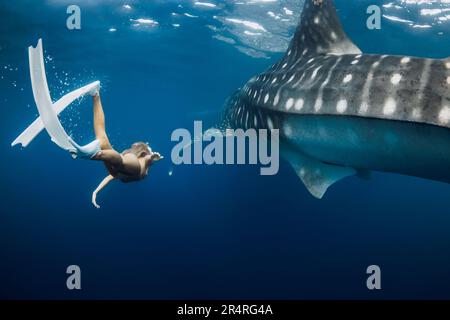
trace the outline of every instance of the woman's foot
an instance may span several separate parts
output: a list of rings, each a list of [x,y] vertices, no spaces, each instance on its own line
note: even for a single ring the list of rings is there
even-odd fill
[[[97,86],[92,89],[89,93],[90,95],[94,97],[99,96],[100,86],[100,84],[97,85]]]

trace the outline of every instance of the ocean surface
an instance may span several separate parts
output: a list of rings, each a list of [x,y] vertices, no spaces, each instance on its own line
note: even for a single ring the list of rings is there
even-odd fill
[[[289,165],[282,161],[277,176],[259,176],[259,167],[250,165],[230,166],[187,165],[175,167],[170,161],[172,130],[179,128],[193,129],[193,120],[203,120],[204,128],[217,122],[227,98],[252,76],[263,71],[282,56],[297,25],[304,1],[285,0],[191,1],[129,1],[1,0],[0,5],[0,111],[1,174],[0,229],[0,298],[170,299],[331,299],[450,298],[450,185],[411,177],[376,172],[369,181],[350,177],[331,187],[323,200],[317,200],[310,195]],[[27,148],[11,147],[11,143],[37,115],[30,83],[27,48],[39,39],[43,39],[48,81],[53,99],[94,80],[102,81],[101,93],[110,140],[118,151],[139,140],[146,141],[166,158],[152,166],[148,177],[143,182],[127,184],[114,182],[98,195],[100,210],[91,205],[91,193],[107,173],[100,162],[76,160],[52,143],[44,131]],[[380,31],[366,29],[367,9],[375,1],[357,0],[335,0],[345,31],[364,52],[442,58],[450,56],[450,1],[377,1],[383,14]],[[75,103],[60,116],[65,127],[80,144],[93,140],[91,98],[87,97]],[[77,264],[81,269],[82,290],[66,289],[66,267]],[[77,3],[81,10],[81,31],[66,28],[67,6]],[[366,268],[374,264],[381,267],[381,290],[368,290]]]

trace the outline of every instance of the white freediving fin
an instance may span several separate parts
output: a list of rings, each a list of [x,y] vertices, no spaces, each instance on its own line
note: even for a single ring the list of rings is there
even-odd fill
[[[326,164],[320,161],[316,160],[293,149],[284,148],[282,151],[283,158],[289,162],[308,190],[314,197],[321,199],[324,195],[329,187],[338,181],[346,177],[351,176],[356,174],[356,170],[350,167],[346,167],[328,164]]]
[[[24,148],[45,128],[50,136],[52,141],[60,147],[70,152],[74,156],[79,156],[84,158],[92,156],[91,153],[98,151],[98,143],[92,142],[85,146],[80,146],[73,141],[65,131],[58,118],[58,114],[61,112],[76,99],[81,97],[98,89],[100,85],[99,80],[71,92],[65,95],[55,103],[53,105],[50,95],[47,82],[43,56],[42,41],[40,38],[36,47],[29,46],[29,62],[32,87],[35,102],[40,116],[22,133],[13,141],[12,146],[20,143]]]
[[[53,104],[53,107],[57,115],[58,115],[63,111],[75,100],[79,98],[84,95],[89,94],[98,87],[100,83],[98,80],[94,82],[73,91],[63,96],[63,97]],[[24,148],[44,129],[44,125],[41,118],[39,117],[34,121],[12,142],[11,146],[16,146],[14,145],[21,144]]]

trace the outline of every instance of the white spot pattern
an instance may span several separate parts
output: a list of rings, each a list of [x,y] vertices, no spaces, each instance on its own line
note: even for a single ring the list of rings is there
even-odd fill
[[[297,100],[294,107],[296,111],[297,110],[298,111],[302,109],[304,104],[304,100],[301,98]]]
[[[402,78],[403,77],[399,74],[397,73],[393,75],[391,79],[391,83],[394,85],[398,85],[400,82]]]
[[[294,104],[294,100],[293,98],[289,98],[286,102],[286,106],[285,104],[286,110],[290,110]]]
[[[386,115],[392,115],[396,110],[396,102],[394,98],[390,97],[386,100],[383,110],[383,114]]]
[[[336,109],[338,113],[344,113],[346,111],[347,107],[347,100],[343,99],[339,100],[337,104]]]
[[[444,106],[441,110],[438,117],[441,124],[448,124],[450,121],[450,107],[448,106]]]
[[[353,77],[352,74],[347,74],[343,80],[343,83],[347,83],[351,81]]]

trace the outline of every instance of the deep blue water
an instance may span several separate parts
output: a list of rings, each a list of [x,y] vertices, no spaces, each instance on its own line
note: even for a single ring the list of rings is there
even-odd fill
[[[237,298],[337,299],[344,298],[450,298],[450,188],[447,184],[391,174],[375,173],[370,181],[348,178],[338,183],[319,201],[310,196],[291,168],[283,161],[277,176],[259,176],[259,168],[252,166],[183,166],[173,169],[170,159],[172,130],[182,127],[192,129],[194,120],[203,120],[206,125],[216,122],[226,99],[252,76],[262,71],[282,56],[283,50],[279,43],[254,43],[227,22],[226,17],[245,19],[246,10],[236,11],[238,6],[255,6],[264,12],[287,7],[294,12],[281,29],[268,14],[250,16],[280,39],[290,39],[302,6],[295,1],[243,4],[215,1],[216,8],[204,8],[187,1],[98,1],[95,5],[86,1],[29,1],[0,2],[0,106],[2,113],[0,128],[1,155],[0,250],[0,298],[148,298],[152,299]],[[99,162],[75,160],[53,144],[44,131],[26,148],[10,148],[10,143],[37,115],[29,78],[27,48],[41,37],[44,43],[49,85],[54,98],[93,80],[100,80],[109,136],[114,146],[120,151],[136,140],[149,141],[153,148],[167,157],[152,167],[148,178],[142,182],[129,184],[112,183],[99,196],[100,210],[90,204],[90,194],[107,172]],[[408,55],[441,58],[450,56],[450,25],[447,20],[419,14],[422,9],[442,8],[436,3],[421,5],[392,1],[400,7],[394,8],[384,1],[382,30],[370,31],[365,27],[366,9],[372,2],[335,0],[346,31],[363,52]],[[83,143],[93,139],[91,102],[87,97],[62,116],[65,126]],[[82,30],[69,31],[65,26],[67,4],[78,3],[82,11]],[[66,266],[78,264],[82,271],[82,291],[66,290]],[[366,287],[366,266],[378,264],[382,272],[382,291],[369,291]],[[159,26],[134,25],[139,18],[158,20]],[[246,55],[236,47],[250,48],[252,53]],[[414,22],[422,26],[430,22],[430,28],[413,27]],[[413,23],[391,20],[393,15]],[[219,41],[218,34],[234,41]]]

